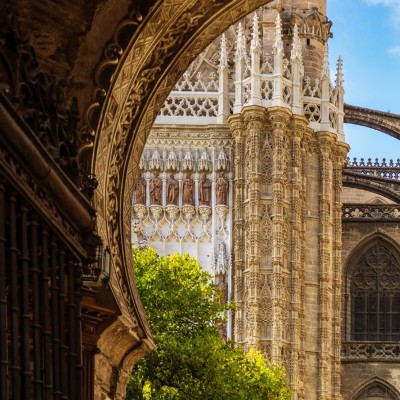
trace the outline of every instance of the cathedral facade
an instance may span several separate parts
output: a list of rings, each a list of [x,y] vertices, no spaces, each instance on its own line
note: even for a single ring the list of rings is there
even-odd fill
[[[374,185],[396,186],[398,162],[349,161],[344,132],[345,114],[342,59],[337,60],[333,84],[328,57],[328,41],[331,36],[331,23],[325,14],[325,2],[282,2],[270,3],[249,15],[218,38],[193,62],[167,98],[156,119],[140,162],[133,201],[132,240],[138,246],[152,245],[161,254],[187,252],[197,258],[201,265],[213,275],[217,284],[226,289],[227,298],[236,302],[237,310],[229,318],[224,334],[245,349],[257,348],[269,359],[285,367],[295,399],[397,399],[400,381],[396,365],[400,323],[400,286],[398,282],[400,267],[397,251],[397,200]],[[192,189],[188,197],[186,187],[189,181]]]
[[[285,368],[295,399],[399,400],[399,278],[400,161],[348,160],[343,122],[365,125],[400,138],[400,115],[344,104],[342,60],[331,70],[327,59],[331,25],[324,0],[103,0],[43,1],[7,0],[0,2],[0,400],[42,399],[98,400],[123,399],[133,365],[156,347],[136,288],[130,245],[153,246],[161,253],[190,252],[214,277],[227,299],[235,299],[237,309],[220,333],[245,349],[254,348]]]

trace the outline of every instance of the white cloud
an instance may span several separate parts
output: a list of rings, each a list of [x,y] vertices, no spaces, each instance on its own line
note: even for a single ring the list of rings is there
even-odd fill
[[[393,24],[396,28],[400,28],[400,0],[363,0],[366,4],[374,6],[380,6],[378,5],[385,6],[392,9],[391,10],[391,14],[392,12],[391,19]]]
[[[400,45],[395,45],[397,46],[394,46],[388,49],[388,52],[391,54],[396,55],[400,55]]]

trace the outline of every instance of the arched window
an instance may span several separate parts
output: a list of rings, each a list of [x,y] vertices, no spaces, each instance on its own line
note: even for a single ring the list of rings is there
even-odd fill
[[[354,400],[396,400],[398,397],[394,394],[392,390],[385,385],[380,382],[372,382],[361,390],[354,398]]]
[[[368,248],[361,256],[352,271],[351,284],[351,310],[352,320],[351,339],[357,341],[396,341],[400,340],[400,263],[391,250],[380,241],[378,241]]]

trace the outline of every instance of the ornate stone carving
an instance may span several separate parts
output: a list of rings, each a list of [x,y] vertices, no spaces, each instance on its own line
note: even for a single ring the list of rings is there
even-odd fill
[[[138,204],[146,204],[146,185],[147,187],[146,180],[140,175],[138,175],[135,181],[134,187],[135,193],[135,203]]]
[[[179,193],[179,184],[177,180],[175,179],[174,174],[170,174],[170,176],[168,180],[167,181],[166,200],[166,204],[169,205],[177,205],[178,201]]]
[[[182,208],[182,212],[187,222],[190,223],[194,217],[196,213],[195,207],[192,205],[184,205]]]
[[[400,219],[400,207],[396,205],[379,205],[375,204],[368,205],[362,204],[358,205],[352,204],[353,205],[347,204],[342,208],[343,216],[343,221],[347,220],[380,221],[389,221],[398,222]]]
[[[179,169],[179,161],[174,150],[171,150],[165,163],[165,169],[168,171],[178,171]]]
[[[199,181],[199,185],[198,189],[199,195],[199,204],[208,206],[210,205],[211,197],[211,182],[207,177],[205,173],[203,173]]]
[[[160,154],[157,149],[152,153],[150,160],[149,161],[149,169],[152,171],[161,171],[163,168],[163,163]]]
[[[211,170],[210,166],[210,162],[209,157],[206,151],[203,151],[201,154],[200,161],[199,159],[198,166],[198,170],[201,172],[207,172]]]
[[[151,214],[156,222],[160,220],[160,219],[163,214],[163,210],[162,206],[156,204],[152,204],[151,206],[150,204],[150,210]]]
[[[375,362],[398,362],[400,359],[400,347],[398,343],[380,343],[372,342],[374,343],[358,342],[343,342],[341,349],[341,354],[342,360],[348,361],[352,361]]]
[[[194,205],[194,182],[190,174],[187,174],[186,177],[183,182],[182,199],[182,204],[185,205]]]
[[[210,218],[212,213],[211,208],[211,207],[204,205],[200,205],[198,208],[199,214],[204,222],[207,222]]]
[[[173,224],[176,221],[179,216],[179,206],[170,204],[166,206],[166,210]]]
[[[190,171],[190,172],[194,170],[194,162],[193,157],[190,151],[188,151],[187,153],[186,151],[184,158],[182,162],[182,170],[185,171]]]
[[[216,182],[216,196],[217,204],[220,205],[227,205],[228,189],[228,182],[224,175],[224,172],[220,172],[218,178]]]
[[[228,270],[228,260],[226,252],[226,247],[224,242],[220,242],[218,247],[218,251],[217,258],[215,266],[215,274],[217,275],[222,274],[224,277]]]
[[[134,205],[134,211],[137,217],[140,221],[144,219],[147,213],[147,207],[144,205],[139,203]]]
[[[153,177],[150,183],[150,203],[156,205],[161,205],[162,182],[159,176],[158,172],[155,172]]]
[[[71,103],[67,104],[63,86],[55,80],[54,76],[41,69],[33,47],[30,41],[22,38],[19,28],[16,14],[11,13],[0,21],[0,87],[1,94],[7,98],[10,104],[19,114],[59,166],[79,188],[81,182],[86,192],[92,194],[96,184],[94,177],[88,170],[82,171],[84,179],[80,182],[77,154],[77,144],[76,130],[79,117],[77,99],[72,97]]]

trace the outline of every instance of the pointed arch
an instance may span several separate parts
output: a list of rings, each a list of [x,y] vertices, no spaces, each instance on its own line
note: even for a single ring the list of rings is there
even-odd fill
[[[354,395],[350,398],[353,400],[396,400],[400,398],[400,393],[392,384],[385,380],[379,377],[374,377],[365,382],[354,391]]]
[[[379,232],[365,238],[355,247],[346,264],[345,270],[343,294],[344,326],[344,339],[359,341],[389,341],[400,340],[400,257],[399,246],[389,237]]]

